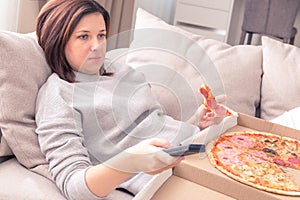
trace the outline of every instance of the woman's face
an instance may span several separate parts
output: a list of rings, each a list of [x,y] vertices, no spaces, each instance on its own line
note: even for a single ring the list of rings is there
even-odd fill
[[[105,22],[103,17],[101,13],[92,13],[87,15],[86,15],[79,21],[65,47],[65,52],[66,58],[73,69],[73,70],[88,74],[94,74],[99,75],[99,70],[103,64],[105,59],[106,47],[106,31]]]

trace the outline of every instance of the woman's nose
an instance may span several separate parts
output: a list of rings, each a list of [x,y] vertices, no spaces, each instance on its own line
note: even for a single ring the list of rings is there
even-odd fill
[[[94,51],[98,48],[101,43],[99,40],[95,39],[94,38],[91,42],[90,46],[90,50],[93,51]]]
[[[97,40],[92,40],[94,41],[91,41],[90,47],[91,51],[95,51],[99,45],[99,44]]]

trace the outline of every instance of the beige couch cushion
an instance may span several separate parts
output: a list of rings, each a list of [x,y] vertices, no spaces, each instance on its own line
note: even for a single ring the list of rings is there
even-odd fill
[[[274,118],[284,113],[284,112],[297,107],[300,106],[300,81],[299,77],[300,71],[300,49],[295,46],[283,43],[274,39],[265,36],[262,37],[263,55],[263,68],[264,74],[262,80],[261,103],[261,117],[264,119],[269,120]]]
[[[7,160],[8,159],[14,156],[13,155],[13,154],[10,148],[2,134],[1,128],[0,130],[0,163]]]
[[[20,34],[11,32],[1,31],[0,34],[0,53],[1,57],[0,70],[0,127],[5,140],[20,163],[33,170],[36,170],[48,177],[47,166],[42,167],[47,163],[39,147],[37,137],[35,130],[36,126],[34,117],[35,111],[35,103],[38,90],[50,74],[50,69],[46,63],[41,48],[37,43],[33,34]]]
[[[195,110],[202,102],[202,98],[198,91],[200,85],[204,82],[208,84],[216,95],[225,93],[228,97],[226,105],[239,112],[245,113],[254,116],[260,99],[260,92],[262,68],[262,56],[261,47],[244,45],[240,46],[233,46],[197,35],[190,33],[179,28],[168,24],[162,20],[141,9],[138,9],[133,40],[130,46],[126,59],[128,64],[145,73],[146,77],[151,83],[155,94],[164,107],[168,114],[177,119],[186,120],[193,114]]]
[[[30,200],[66,200],[59,191],[55,184],[51,181],[47,179],[42,176],[28,170],[22,166],[20,164],[16,159],[12,159],[7,161],[0,164],[0,199],[11,200],[19,200],[23,199]]]

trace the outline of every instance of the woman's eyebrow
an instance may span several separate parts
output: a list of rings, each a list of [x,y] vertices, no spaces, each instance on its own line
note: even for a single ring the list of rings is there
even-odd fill
[[[76,33],[85,32],[83,33],[91,32],[87,30],[79,30],[74,33]],[[106,32],[106,29],[101,29],[103,30],[99,30],[99,32]]]
[[[83,33],[89,32],[91,31],[85,30],[79,30],[74,33],[76,33],[85,32]]]

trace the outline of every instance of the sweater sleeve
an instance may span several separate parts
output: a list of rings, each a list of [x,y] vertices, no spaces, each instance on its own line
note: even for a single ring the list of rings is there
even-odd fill
[[[52,76],[48,81],[40,90],[37,101],[36,114],[37,132],[41,150],[49,163],[49,169],[54,180],[58,187],[67,199],[75,200],[80,199],[103,199],[96,196],[90,191],[85,182],[85,172],[91,165],[88,152],[84,145],[84,141],[81,126],[80,113],[74,110],[71,105],[72,96],[70,88],[68,88],[64,91],[63,87],[56,85],[56,81],[50,81],[54,79]]]

